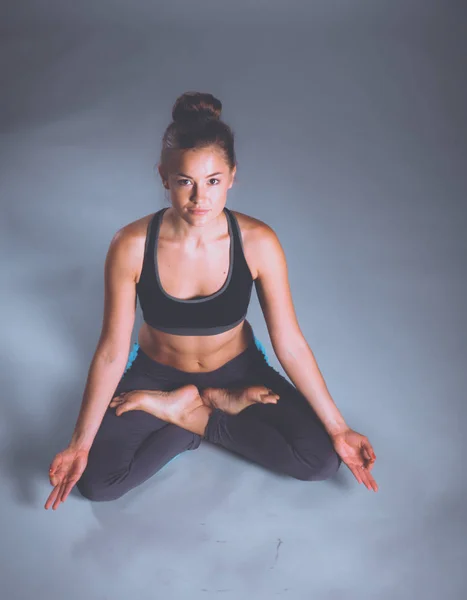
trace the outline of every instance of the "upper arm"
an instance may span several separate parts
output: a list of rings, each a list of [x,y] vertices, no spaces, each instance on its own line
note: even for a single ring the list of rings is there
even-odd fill
[[[277,236],[272,228],[263,223],[259,229],[255,244],[255,257],[257,273],[255,284],[259,300],[265,319],[271,341],[276,354],[282,349],[302,338],[302,334],[297,319],[292,298],[288,276],[288,269],[285,254]]]
[[[131,228],[126,227],[118,231],[111,240],[105,261],[104,274],[104,308],[102,328],[98,346],[111,361],[121,354],[128,355],[135,318],[136,310],[136,289],[137,267],[139,259],[138,252],[138,242]]]

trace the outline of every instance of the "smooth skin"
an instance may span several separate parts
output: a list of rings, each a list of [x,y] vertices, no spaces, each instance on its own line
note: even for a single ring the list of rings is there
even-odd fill
[[[228,191],[233,185],[236,169],[230,170],[224,156],[216,146],[174,152],[167,166],[158,166],[164,188],[170,191],[171,206],[165,213],[161,225],[157,254],[159,274],[163,289],[169,294],[181,299],[210,295],[223,285],[227,273],[229,238],[224,209]],[[135,317],[136,301],[136,285],[141,273],[147,228],[152,213],[119,229],[111,241],[105,263],[105,294],[102,330],[89,373],[80,414],[69,446],[57,454],[50,465],[49,476],[53,489],[44,507],[56,509],[64,501],[85,470],[91,445],[107,407],[112,403],[119,406],[117,415],[128,410],[160,411],[152,397],[151,407],[140,390],[125,393],[124,398],[109,398],[106,406],[101,399],[114,390],[126,366]],[[292,301],[285,255],[275,232],[264,222],[234,210],[240,227],[246,260],[250,268],[275,354],[292,382],[311,404],[331,437],[335,449],[357,480],[370,490],[377,491],[378,487],[371,473],[377,457],[368,438],[348,427],[330,396],[313,354],[301,332]],[[245,350],[254,336],[247,320],[231,330],[215,336],[176,336],[155,330],[144,321],[138,333],[138,342],[142,350],[154,360],[190,372],[203,372],[215,370]],[[210,209],[206,215],[196,215],[191,211],[195,207]],[[184,417],[174,411],[170,418],[177,422]],[[260,396],[257,401],[274,401],[267,396]]]

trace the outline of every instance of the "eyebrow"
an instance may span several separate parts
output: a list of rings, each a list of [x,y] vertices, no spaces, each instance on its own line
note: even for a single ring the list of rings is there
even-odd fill
[[[190,176],[185,174],[186,173],[179,172],[175,174],[178,176],[183,176],[188,178],[192,178]],[[216,175],[220,175],[224,173],[221,172],[217,172],[207,176],[205,177],[208,178],[212,177]]]

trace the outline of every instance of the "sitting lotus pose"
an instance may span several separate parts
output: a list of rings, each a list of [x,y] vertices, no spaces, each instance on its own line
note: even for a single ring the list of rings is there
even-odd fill
[[[111,240],[105,263],[105,298],[102,331],[89,370],[79,416],[68,447],[54,456],[49,473],[52,490],[44,507],[55,509],[66,499],[75,484],[83,497],[97,501],[117,499],[152,476],[180,453],[198,448],[202,440],[217,444],[267,469],[305,481],[322,481],[334,475],[343,460],[358,481],[374,492],[378,487],[370,472],[376,457],[368,438],[349,428],[332,400],[312,352],[302,334],[294,311],[283,250],[273,229],[260,220],[226,208],[227,191],[232,187],[236,170],[233,131],[220,118],[222,103],[210,94],[187,92],[178,98],[172,110],[173,120],[165,132],[158,170],[165,188],[170,191],[171,205],[122,227]],[[254,281],[274,352],[292,384],[272,368],[246,317]],[[138,298],[144,319],[133,350],[129,352]]]

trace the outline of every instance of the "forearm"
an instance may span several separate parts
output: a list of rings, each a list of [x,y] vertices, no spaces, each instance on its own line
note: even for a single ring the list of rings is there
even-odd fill
[[[79,414],[71,440],[70,445],[89,450],[112,398],[114,392],[123,374],[128,358],[127,354],[122,354],[112,361],[106,358],[103,353],[98,350],[94,356],[90,366]]]
[[[320,371],[313,353],[306,341],[300,341],[281,349],[275,349],[276,355],[284,370],[297,389],[303,394],[322,422],[329,434],[333,435],[348,428],[344,419],[333,400],[328,390],[324,379]]]

